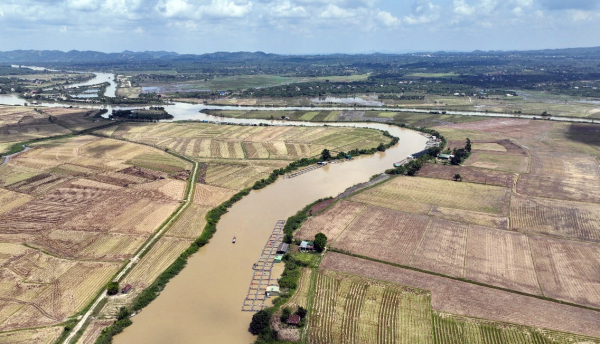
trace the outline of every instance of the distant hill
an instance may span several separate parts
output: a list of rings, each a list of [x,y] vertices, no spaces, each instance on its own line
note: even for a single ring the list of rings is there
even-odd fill
[[[106,53],[94,51],[83,51],[73,50],[66,52],[55,50],[19,50],[0,52],[0,63],[24,64],[47,63],[79,63],[128,62],[153,60],[164,61],[235,61],[280,59],[287,60],[301,59],[303,60],[366,56],[406,56],[424,54],[429,54],[440,56],[472,55],[477,56],[485,55],[490,56],[505,56],[515,54],[527,56],[553,56],[576,57],[600,57],[600,47],[553,49],[521,51],[482,51],[478,50],[470,52],[447,52],[443,51],[433,52],[414,52],[402,54],[379,52],[367,54],[291,55],[282,55],[260,52],[218,52],[203,54],[179,54],[174,52],[160,51],[149,51],[139,52],[125,51],[118,53]]]
[[[89,62],[124,61],[129,62],[133,61],[182,59],[183,60],[236,60],[259,59],[271,56],[278,56],[274,54],[268,54],[261,52],[217,52],[208,54],[196,55],[184,55],[173,52],[159,51],[148,51],[140,52],[124,51],[120,53],[106,53],[94,51],[83,51],[73,50],[66,52],[55,50],[13,50],[15,51],[0,52],[0,63],[18,63],[22,64],[31,63],[66,63]]]

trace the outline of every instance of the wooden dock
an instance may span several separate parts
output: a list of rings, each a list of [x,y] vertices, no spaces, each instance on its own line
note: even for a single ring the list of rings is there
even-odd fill
[[[285,174],[283,178],[287,179],[288,178],[293,178],[301,175],[308,172],[318,169],[323,167],[325,165],[316,165],[316,164],[292,173],[286,175]]]
[[[268,286],[273,285],[278,286],[277,277],[273,278],[271,275],[277,250],[279,246],[283,241],[284,234],[283,229],[285,221],[280,219],[276,224],[267,242],[262,251],[260,258],[253,266],[254,273],[245,299],[242,306],[242,311],[257,312],[268,307],[265,304],[266,298],[266,290]]]

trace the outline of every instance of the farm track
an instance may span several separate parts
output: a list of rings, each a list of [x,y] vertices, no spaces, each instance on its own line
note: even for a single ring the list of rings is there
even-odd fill
[[[184,202],[175,213],[170,216],[169,220],[162,224],[155,234],[148,239],[144,245],[135,255],[131,257],[129,263],[122,268],[113,279],[115,282],[121,280],[133,267],[143,254],[145,254],[170,226],[173,222],[174,223],[193,200],[194,191],[198,173],[199,163],[195,161],[184,159],[193,162],[193,169],[191,175],[191,179],[188,183],[189,186],[186,191]],[[87,321],[98,306],[106,297],[106,294],[103,289],[100,294],[86,313],[81,318],[71,331],[68,337],[62,342],[65,344],[69,344],[79,331],[87,322]]]

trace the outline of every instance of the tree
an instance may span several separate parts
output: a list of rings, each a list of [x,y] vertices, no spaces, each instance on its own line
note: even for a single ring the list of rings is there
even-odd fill
[[[281,318],[280,316],[281,321],[285,323],[287,321],[291,314],[292,313],[290,308],[288,307],[284,307],[282,311]]]
[[[330,159],[331,157],[330,151],[328,149],[324,149],[322,152],[321,157],[322,155],[322,160],[326,160],[325,161]]]
[[[462,178],[460,174],[455,174],[453,177],[454,181],[462,181]]]
[[[304,308],[300,306],[299,305],[297,312],[296,310],[296,315],[300,316],[300,318],[304,318],[307,314],[307,310]]]
[[[107,285],[106,290],[107,288],[107,294],[110,295],[116,295],[119,291],[119,286],[118,282],[109,282]]]
[[[377,148],[378,151],[383,152],[387,149],[386,148],[384,144],[382,143],[380,143]]]
[[[327,239],[326,235],[322,233],[319,233],[315,235],[314,246],[317,252],[321,252],[324,250],[327,243]]]
[[[270,314],[265,310],[261,310],[253,315],[249,330],[253,335],[257,335],[263,332],[263,330],[269,327],[270,319]]]
[[[467,152],[471,152],[471,141],[468,137],[466,140],[465,151]]]
[[[118,316],[117,315],[118,320],[121,320],[127,318],[131,313],[131,311],[125,307],[121,307],[119,311]]]

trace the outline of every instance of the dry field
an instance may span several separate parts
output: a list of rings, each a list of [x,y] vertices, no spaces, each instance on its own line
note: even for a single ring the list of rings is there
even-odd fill
[[[169,172],[181,175],[190,165],[159,150],[135,144],[89,136],[77,136],[72,138],[49,141],[33,144],[34,148],[17,156],[0,169],[0,276],[0,332],[58,324],[76,313],[92,300],[122,265],[178,206],[186,186],[184,181],[170,178]],[[135,167],[134,162],[141,161],[155,161],[154,169]],[[183,251],[183,247],[174,247],[176,256]],[[181,229],[191,233],[193,226]]]
[[[494,171],[487,169],[471,167],[436,164],[427,163],[419,170],[418,175],[420,177],[427,177],[452,181],[455,174],[460,174],[463,182],[467,182],[508,187],[512,187],[514,182],[514,175],[510,173]]]
[[[67,134],[71,132],[69,130],[57,124],[51,123],[48,119],[48,115],[41,114],[35,111],[33,107],[11,106],[0,106],[0,142],[19,142],[44,137]]]
[[[437,206],[469,211],[487,213],[495,215],[507,214],[507,206],[510,193],[509,189],[501,187],[468,183],[460,183],[429,178],[411,177],[396,177],[381,185],[360,193],[352,197],[353,201],[405,211],[423,214],[429,212],[432,206]]]
[[[103,329],[111,325],[115,321],[111,319],[109,320],[95,320],[90,323],[81,337],[77,343],[80,344],[94,344],[96,340],[100,335]]]
[[[63,331],[63,327],[58,326],[56,327],[49,327],[37,329],[17,331],[0,333],[0,344],[28,344],[32,343],[41,344],[51,344],[55,342]]]
[[[166,235],[172,237],[185,238],[194,240],[200,236],[206,224],[206,220],[205,218],[206,214],[212,207],[208,207],[195,204],[190,204],[187,209],[183,212],[174,224],[170,228]]]
[[[320,271],[318,276],[310,325],[309,343],[412,343],[416,344],[425,343],[434,343],[431,328],[430,297],[428,292],[347,274],[331,271]]]
[[[234,190],[203,184],[197,184],[194,195],[194,203],[204,207],[214,207],[222,203],[227,200],[237,192]]]
[[[278,160],[244,160],[235,162],[224,160],[216,160],[209,163],[205,178],[206,183],[212,185],[219,187],[238,191],[244,188],[252,186],[256,181],[269,176],[273,170],[287,166],[290,161]]]
[[[172,237],[162,237],[142,258],[127,275],[122,282],[122,284],[130,284],[133,288],[133,293],[138,293],[153,282],[167,267],[171,265],[180,254],[192,243],[193,239],[178,238]]]
[[[317,233],[322,232],[326,234],[330,242],[334,241],[358,215],[365,207],[363,204],[345,201],[339,201],[324,212],[316,216],[310,217],[295,234],[295,237],[303,239],[313,239]]]
[[[321,264],[321,269],[353,274],[407,286],[431,291],[432,308],[436,311],[490,320],[523,325],[591,336],[600,337],[600,329],[597,325],[600,321],[600,312],[585,309],[542,300],[532,297],[521,295],[427,274],[336,253],[327,253]]]
[[[517,192],[533,196],[593,203],[600,203],[600,165],[596,159],[588,155],[548,152],[535,152],[533,155],[533,162],[531,174],[522,175],[518,182]]]
[[[531,237],[530,240],[541,288],[545,296],[594,307],[600,308],[600,275],[597,270],[600,265],[600,248],[597,244],[584,243],[541,237]]]
[[[593,344],[600,343],[600,339],[528,327],[511,324],[500,323],[448,314],[446,313],[435,312],[432,314],[433,332],[436,343],[443,344],[457,344],[466,343],[489,344],[558,344],[581,343]]]
[[[574,238],[596,242],[600,241],[600,205],[591,203],[574,202],[531,197],[520,195],[514,195],[511,204],[511,228],[518,231],[538,233],[569,238]]]
[[[156,145],[162,148],[167,148],[184,155],[199,159],[261,159],[294,160],[319,154],[325,147],[335,152],[341,150],[348,151],[349,147],[362,148],[370,148],[375,147],[382,142],[389,142],[389,138],[384,137],[380,132],[372,130],[356,128],[325,128],[303,127],[264,127],[221,125],[201,123],[160,123],[155,125],[135,124],[122,124],[111,134],[115,137]]]

